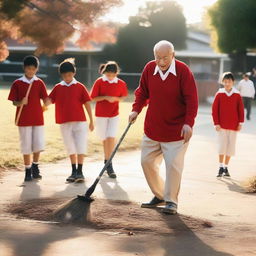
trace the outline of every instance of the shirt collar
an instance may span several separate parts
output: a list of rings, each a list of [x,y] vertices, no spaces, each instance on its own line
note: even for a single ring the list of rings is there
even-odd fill
[[[62,81],[59,83],[63,86],[68,86],[68,87],[72,85],[77,83],[77,81],[74,77],[73,80],[68,84],[64,81]]]
[[[153,75],[157,75],[155,74],[159,73],[162,80],[164,80],[168,77],[169,73],[171,73],[176,76],[177,76],[176,71],[175,58],[173,58],[170,66],[166,72],[164,74],[162,71],[159,67],[160,66],[156,65]]]
[[[31,80],[28,80],[26,76],[24,74],[22,77],[17,80],[19,80],[29,84],[34,82],[35,81],[40,79],[35,75],[33,76]]]
[[[238,90],[233,87],[232,88],[230,92],[228,92],[224,89],[226,88],[223,88],[219,89],[220,94],[221,93],[224,93],[228,96],[230,96],[234,94],[235,93],[236,93],[240,94]]]
[[[118,83],[118,79],[116,76],[113,80],[109,80],[106,76],[107,75],[103,75],[102,78],[103,81],[106,81],[110,83]]]

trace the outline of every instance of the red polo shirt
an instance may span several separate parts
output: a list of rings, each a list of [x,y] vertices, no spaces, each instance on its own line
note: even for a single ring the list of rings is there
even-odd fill
[[[94,98],[100,96],[108,96],[123,97],[127,96],[128,92],[126,84],[123,80],[119,79],[118,78],[117,83],[109,83],[108,81],[104,81],[101,77],[96,80],[92,88],[91,93],[91,98]],[[111,103],[106,100],[102,100],[104,101],[99,101],[96,103],[95,114],[98,117],[113,117],[118,115],[119,113],[119,102],[115,102]]]
[[[135,92],[135,101],[132,110],[140,113],[148,99],[148,107],[145,119],[144,128],[145,134],[152,140],[163,142],[168,142],[182,140],[181,131],[184,124],[188,124],[189,126],[193,127],[198,108],[198,102],[197,91],[195,81],[192,73],[186,64],[175,59],[176,76],[170,72],[164,82],[158,73],[154,75],[156,64],[154,60],[146,64],[141,77],[139,86]]]
[[[42,108],[41,103],[41,99],[43,100],[48,97],[46,87],[44,83],[41,79],[37,78],[37,80],[34,80],[28,97],[28,104],[23,106],[22,110],[18,124],[18,126],[39,126],[44,125],[43,111]],[[9,92],[8,100],[13,101],[21,101],[26,95],[26,93],[30,84],[26,82],[21,78],[19,79],[15,80],[11,87],[10,94]],[[21,107],[17,107],[16,112],[16,118],[20,108]]]
[[[87,90],[84,85],[76,81],[76,82],[69,86],[63,85],[60,83],[55,86],[49,96],[52,102],[55,103],[55,115],[56,123],[60,124],[68,122],[86,121],[86,118],[83,105],[88,101],[92,100],[91,99]]]

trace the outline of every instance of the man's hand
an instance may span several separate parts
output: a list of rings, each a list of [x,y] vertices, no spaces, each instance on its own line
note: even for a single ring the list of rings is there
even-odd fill
[[[221,130],[221,126],[220,125],[216,125],[215,127],[216,131],[220,131]]]
[[[240,123],[237,128],[237,131],[240,131],[242,129],[242,125]]]
[[[134,123],[135,122],[138,115],[138,114],[139,113],[134,111],[130,113],[129,118],[129,123]]]
[[[192,129],[189,125],[185,124],[184,124],[181,131],[181,137],[185,138],[184,139],[184,143],[188,142],[192,136]]]

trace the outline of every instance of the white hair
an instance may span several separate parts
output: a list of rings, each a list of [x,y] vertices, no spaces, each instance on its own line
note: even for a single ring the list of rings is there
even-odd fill
[[[160,49],[160,48],[165,47],[170,49],[172,53],[173,51],[174,53],[174,47],[172,43],[166,40],[162,40],[157,43],[155,45],[153,49],[154,53]]]

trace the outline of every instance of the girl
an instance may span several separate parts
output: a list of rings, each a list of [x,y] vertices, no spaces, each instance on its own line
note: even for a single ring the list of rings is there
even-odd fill
[[[95,111],[96,119],[96,132],[103,142],[104,154],[105,159],[104,162],[105,164],[109,158],[115,146],[115,139],[118,127],[119,117],[119,102],[123,100],[127,96],[128,92],[127,87],[125,82],[117,77],[120,70],[118,65],[115,61],[110,61],[100,66],[99,71],[102,76],[96,80],[91,91],[91,96],[92,100],[96,102],[96,107]],[[110,178],[117,178],[113,168],[112,161],[107,168],[107,172]]]

